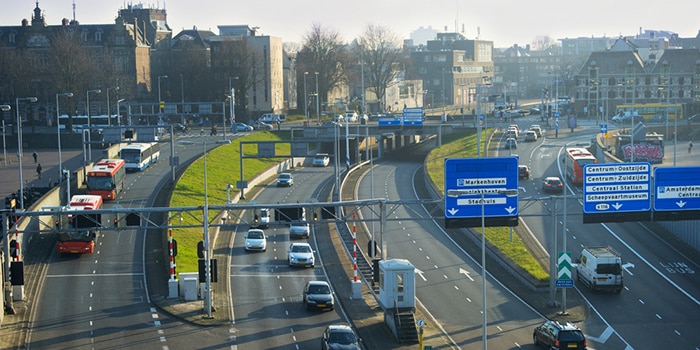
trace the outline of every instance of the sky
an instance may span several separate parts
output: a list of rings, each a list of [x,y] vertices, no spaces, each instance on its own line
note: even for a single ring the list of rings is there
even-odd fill
[[[283,41],[301,43],[314,24],[320,24],[324,28],[338,32],[345,41],[349,42],[361,35],[367,24],[380,25],[390,30],[402,39],[409,39],[411,33],[421,27],[431,27],[439,32],[460,32],[468,38],[493,41],[495,47],[523,46],[533,43],[538,36],[548,36],[554,39],[589,37],[612,37],[636,35],[642,30],[663,30],[677,33],[682,37],[696,37],[700,29],[700,21],[694,1],[682,0],[670,0],[659,2],[632,0],[591,0],[576,2],[545,0],[522,1],[518,0],[357,0],[351,1],[323,0],[259,0],[255,1],[217,0],[179,0],[140,2],[124,0],[39,0],[39,7],[43,12],[48,25],[59,25],[63,18],[73,19],[73,3],[75,3],[75,18],[82,24],[112,24],[119,10],[130,4],[141,4],[146,8],[166,8],[167,21],[175,35],[184,29],[210,30],[218,35],[218,25],[246,25],[259,28],[259,34],[281,37]],[[20,25],[23,18],[31,19],[36,0],[1,0],[3,10],[0,14],[0,26]]]

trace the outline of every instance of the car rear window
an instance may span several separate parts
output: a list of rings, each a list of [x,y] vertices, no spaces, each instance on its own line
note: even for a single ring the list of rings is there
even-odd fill
[[[585,339],[583,333],[580,331],[576,330],[576,331],[572,330],[570,331],[560,331],[559,336],[559,340],[562,341],[582,341]]]

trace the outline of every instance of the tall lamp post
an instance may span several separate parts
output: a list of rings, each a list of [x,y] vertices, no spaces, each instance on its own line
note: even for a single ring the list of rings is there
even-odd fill
[[[166,78],[167,80],[168,76],[167,75],[157,76],[158,99],[159,109],[159,117],[160,117],[163,111],[160,106],[161,106],[162,99],[161,98],[161,79]]]
[[[73,97],[73,93],[69,92],[65,93],[60,93],[56,94],[56,117],[58,147],[58,163],[59,179],[59,183],[62,183],[63,177],[62,168],[63,170],[62,163],[61,140],[60,120],[59,97]]]
[[[319,72],[315,72],[316,86],[316,97],[317,117],[317,125],[320,125],[320,103],[319,101],[320,97],[318,83],[318,78]]]
[[[111,126],[111,118],[110,99],[110,95],[109,91],[113,89],[116,93],[119,89],[119,86],[117,86],[113,88],[107,88],[106,101],[107,99],[107,116],[108,126]]]
[[[86,95],[86,112],[88,120],[88,127],[90,128],[92,127],[90,111],[90,93],[94,93],[99,94],[102,92],[101,89],[96,89],[92,90],[87,90]]]
[[[7,166],[7,159],[5,143],[5,127],[4,120],[2,120],[3,140],[3,157],[5,166]],[[0,111],[4,111],[3,112],[12,110],[10,105],[0,105]]]
[[[308,100],[307,85],[307,80],[308,72],[304,72],[304,106],[305,120],[308,126],[309,117],[308,112],[308,103],[307,98]]]
[[[27,101],[33,103],[38,101],[38,97],[26,97],[24,98],[16,98],[16,115],[18,135],[18,159],[19,171],[20,193],[20,209],[24,209],[23,175],[22,168],[22,152],[23,154],[22,145],[22,125],[19,110],[19,101]]]

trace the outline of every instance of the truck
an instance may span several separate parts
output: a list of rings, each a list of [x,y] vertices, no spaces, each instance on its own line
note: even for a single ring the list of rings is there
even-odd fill
[[[623,287],[623,272],[621,255],[614,248],[607,246],[601,246],[597,247],[585,247],[582,251],[576,267],[577,279],[592,291],[613,291],[616,293],[620,293]]]

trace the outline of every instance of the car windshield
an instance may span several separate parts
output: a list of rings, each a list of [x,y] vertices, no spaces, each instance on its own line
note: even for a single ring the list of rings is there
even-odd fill
[[[282,174],[278,177],[281,179],[289,179],[291,176],[288,174]]]
[[[347,332],[332,332],[330,336],[330,343],[343,344],[354,344],[356,341],[354,334]]]
[[[311,294],[330,294],[330,289],[328,286],[324,285],[311,285],[309,288],[308,293]]]
[[[253,239],[262,239],[264,236],[262,232],[258,231],[252,231],[248,233],[248,238]]]
[[[560,331],[559,336],[559,340],[562,341],[580,341],[584,340],[584,335],[579,331]]]
[[[292,252],[301,253],[307,253],[311,252],[311,251],[310,247],[306,246],[299,245],[297,246],[293,246],[292,248]]]

